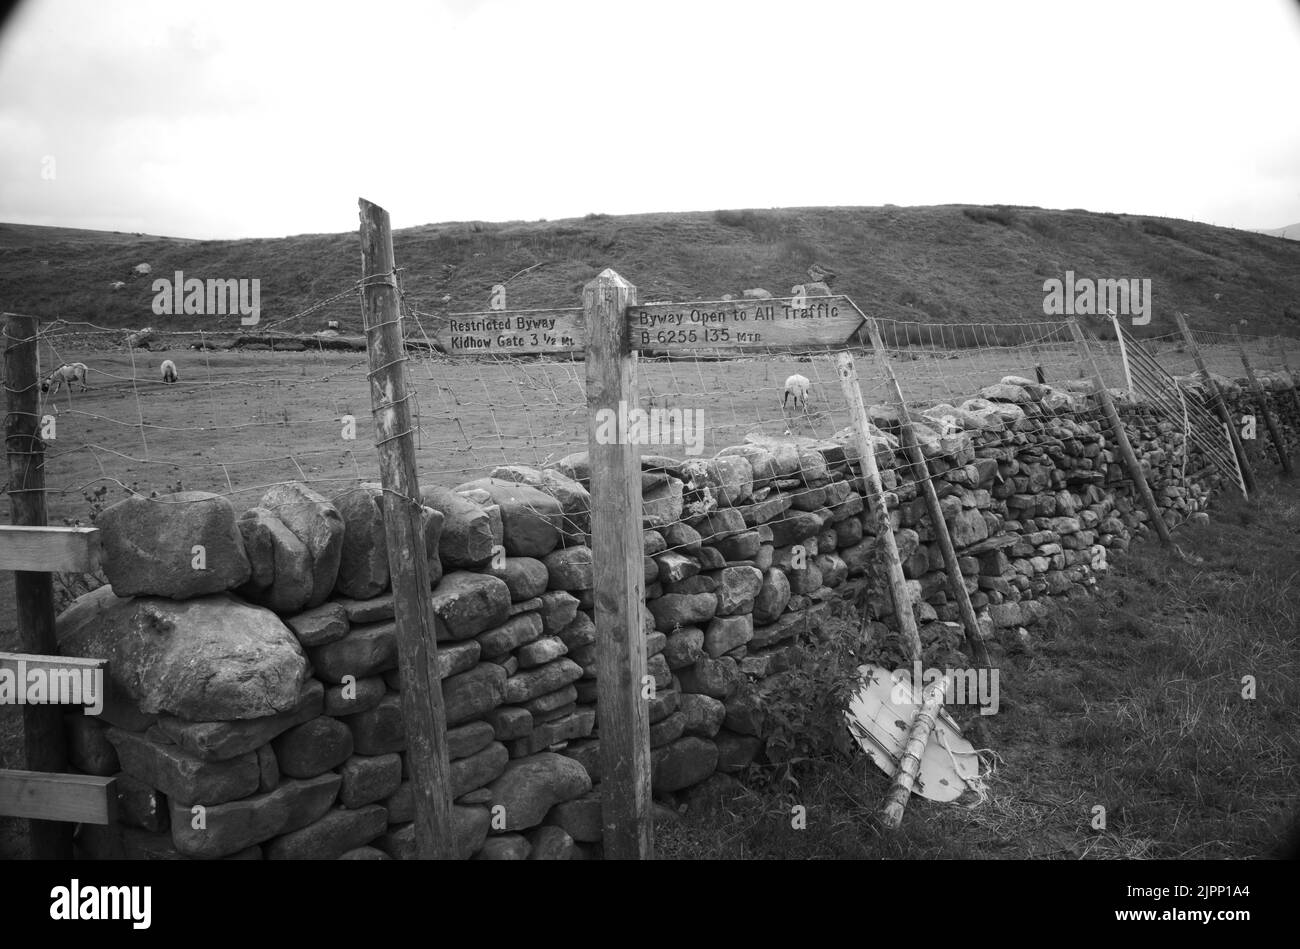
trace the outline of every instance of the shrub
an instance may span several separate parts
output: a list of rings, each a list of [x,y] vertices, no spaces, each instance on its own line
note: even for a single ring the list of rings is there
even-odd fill
[[[998,205],[997,207],[976,207],[963,209],[963,214],[977,223],[995,223],[1005,226],[1010,226],[1016,222],[1016,216],[1007,208]]]
[[[766,756],[773,769],[757,778],[798,783],[791,770],[804,762],[837,754],[848,754],[852,745],[844,714],[850,698],[857,689],[860,642],[856,628],[850,620],[834,618],[825,621],[821,631],[800,641],[800,659],[795,668],[743,686],[764,713],[763,733],[766,740]]]
[[[1143,231],[1147,234],[1172,239],[1178,239],[1178,234],[1173,228],[1162,222],[1148,219],[1143,221],[1142,226]]]

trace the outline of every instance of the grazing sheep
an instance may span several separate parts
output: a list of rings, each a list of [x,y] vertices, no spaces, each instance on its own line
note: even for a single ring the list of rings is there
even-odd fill
[[[178,382],[178,375],[176,365],[172,360],[168,359],[163,361],[160,366],[162,381],[168,384]]]
[[[41,384],[42,392],[57,393],[62,385],[66,382],[71,392],[74,382],[79,382],[84,392],[89,388],[86,379],[88,368],[84,363],[63,364],[53,371]]]
[[[783,410],[789,399],[793,396],[796,408],[805,408],[807,404],[808,394],[811,384],[808,378],[800,374],[792,374],[785,382],[785,389],[783,399]]]

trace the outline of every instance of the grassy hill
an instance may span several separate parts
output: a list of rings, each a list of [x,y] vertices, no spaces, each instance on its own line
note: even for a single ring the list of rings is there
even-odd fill
[[[612,267],[639,287],[641,301],[711,299],[759,286],[783,296],[814,262],[839,274],[832,288],[850,296],[871,316],[929,322],[1025,322],[1042,319],[1043,281],[1072,269],[1077,276],[1152,279],[1154,319],[1140,331],[1154,336],[1175,331],[1171,314],[1181,309],[1196,328],[1218,329],[1244,318],[1246,333],[1300,335],[1300,242],[1175,219],[1020,207],[886,206],[729,211],[587,217],[560,221],[433,224],[396,231],[395,250],[409,297],[420,310],[442,313],[486,308],[491,285],[508,280],[509,307],[577,306],[582,285],[605,267]],[[355,233],[264,239],[205,241],[0,223],[0,309],[120,327],[156,326],[160,329],[233,329],[238,319],[190,316],[158,317],[151,312],[151,279],[183,270],[187,277],[260,278],[263,327],[349,287],[360,276],[359,241]],[[328,311],[345,332],[361,328],[358,308],[347,300]],[[312,331],[325,325],[320,310],[282,324],[279,328]],[[150,263],[152,276],[132,275],[138,263]]]

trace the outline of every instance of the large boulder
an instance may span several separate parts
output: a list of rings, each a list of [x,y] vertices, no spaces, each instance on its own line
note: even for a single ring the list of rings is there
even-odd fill
[[[181,600],[233,589],[248,581],[252,573],[233,506],[224,497],[206,492],[191,491],[165,495],[152,499],[134,495],[103,510],[96,520],[103,546],[102,564],[107,578],[117,596],[154,595]]]
[[[193,721],[219,721],[260,718],[297,708],[308,672],[307,658],[293,633],[271,612],[222,593],[179,602],[158,598],[118,598],[107,585],[80,597],[56,620],[56,633],[62,654],[107,660],[111,687],[146,714],[167,713]]]
[[[305,606],[312,607],[322,604],[333,591],[337,577],[343,549],[344,522],[335,506],[317,493],[301,483],[292,482],[273,486],[262,497],[259,506],[270,510],[306,547],[311,557],[312,567],[312,592]]]

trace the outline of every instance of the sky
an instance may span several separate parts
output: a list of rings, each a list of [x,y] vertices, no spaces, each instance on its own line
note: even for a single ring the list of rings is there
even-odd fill
[[[1103,0],[1091,3],[654,0],[405,0],[214,0],[27,0],[0,26],[0,221],[205,238],[267,237],[356,230],[358,196],[388,208],[395,228],[453,220],[550,220],[581,215],[829,205],[1013,204],[1168,216],[1254,230],[1300,223],[1300,4],[1292,0]]]

